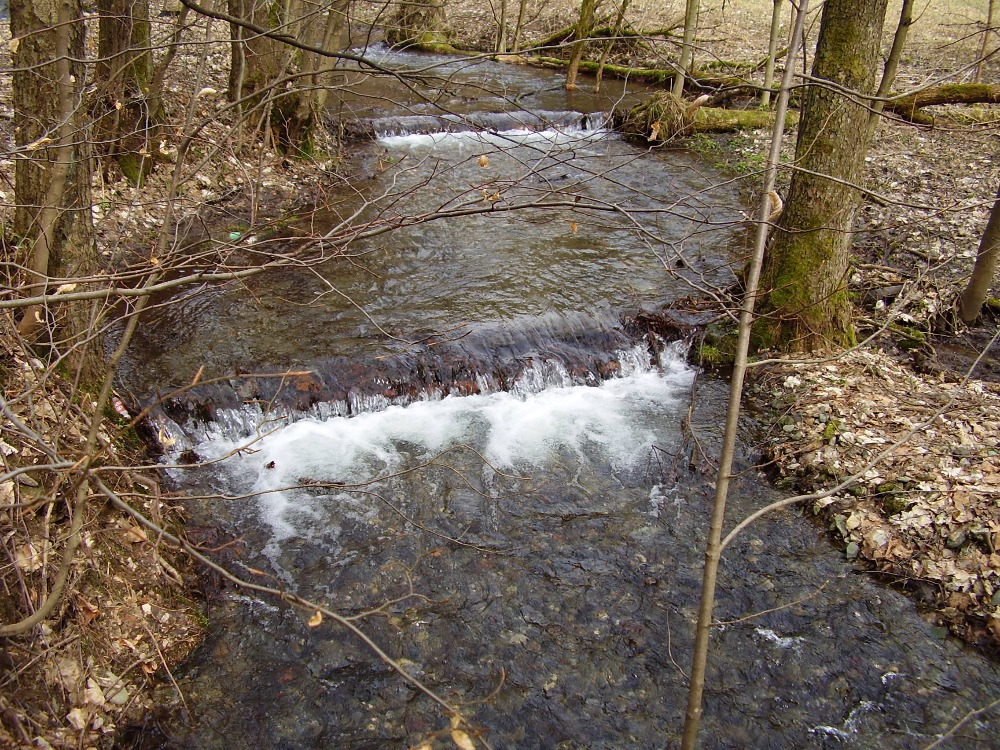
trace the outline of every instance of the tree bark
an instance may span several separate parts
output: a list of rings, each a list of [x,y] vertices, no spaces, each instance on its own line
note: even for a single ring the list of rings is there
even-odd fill
[[[979,58],[976,65],[974,79],[974,83],[978,83],[981,81],[982,73],[986,58],[990,38],[993,34],[995,29],[995,13],[996,7],[995,0],[989,0],[988,4],[986,21],[979,53]]]
[[[765,108],[770,106],[771,88],[773,84],[774,70],[777,54],[778,39],[780,28],[781,11],[783,0],[773,0],[772,15],[769,34],[768,54],[766,59],[765,72],[760,102],[760,106]]]
[[[888,96],[894,83],[898,68],[907,39],[909,30],[913,23],[913,0],[903,0],[900,13],[900,18],[893,38],[893,42],[883,70],[883,74],[876,93],[878,100],[873,102],[869,119],[870,123],[871,136],[885,107],[884,98]]]
[[[432,44],[448,42],[443,32],[445,17],[444,0],[400,0],[394,19],[386,31],[386,41],[393,45],[413,43],[422,44]]]
[[[12,78],[16,141],[24,156],[16,161],[14,230],[20,241],[21,262],[30,270],[22,287],[28,296],[45,292],[50,282],[70,282],[94,274],[97,264],[91,219],[89,129],[81,104],[85,77],[81,62],[84,58],[84,22],[79,0],[16,0],[10,5],[14,71]],[[90,335],[88,307],[75,302],[56,310],[28,307],[18,327],[21,334],[35,339],[44,328],[57,356],[66,355],[68,363],[89,378],[96,373],[100,354],[100,340]]]
[[[630,0],[621,0],[618,13],[614,25],[612,37],[607,40],[601,54],[598,64],[594,86],[594,92],[599,94],[603,76],[604,68],[614,43],[619,39],[623,28]]]
[[[513,40],[512,50],[515,54],[520,50],[521,38],[523,32],[528,0],[519,0],[518,14],[517,19],[515,24]]]
[[[995,275],[997,267],[998,255],[1000,255],[1000,188],[996,196],[987,225],[982,237],[973,271],[970,280],[959,301],[959,315],[963,322],[971,324],[979,317]]]
[[[264,127],[269,128],[274,144],[279,150],[295,154],[308,153],[311,149],[313,135],[319,121],[315,90],[319,68],[318,55],[296,50],[271,37],[254,33],[236,23],[231,23],[231,64],[228,95],[231,101],[242,101],[241,108],[251,128]],[[328,28],[326,11],[321,11],[315,4],[297,0],[228,0],[229,14],[266,29],[279,31],[308,43],[316,43],[325,36],[322,31]],[[278,80],[295,73],[304,73],[291,85],[276,88]],[[342,3],[335,3],[330,13],[343,12]]]
[[[856,186],[862,178],[869,137],[869,113],[863,102],[815,82],[805,94],[796,147],[796,164],[803,169],[794,172],[785,208],[767,252],[762,278],[763,297],[755,330],[755,346],[790,351],[803,351],[851,345],[855,340],[847,289],[852,224],[861,198]],[[824,5],[812,76],[865,96],[873,91],[887,0],[830,0]]]
[[[139,185],[151,168],[150,130],[160,113],[150,111],[146,97],[152,78],[152,59],[148,0],[99,0],[99,42],[95,78],[99,85],[99,95],[96,101],[94,132],[97,153],[107,161],[116,163],[130,182]]]
[[[565,87],[568,91],[576,88],[576,81],[585,46],[585,41],[590,35],[595,23],[595,14],[598,0],[582,0],[579,18],[575,34],[575,42],[572,48],[571,56],[568,68]]]
[[[684,24],[684,36],[678,66],[678,70],[673,82],[672,93],[679,98],[683,96],[684,85],[688,70],[692,67],[693,57],[693,43],[696,32],[699,9],[699,0],[687,0]]]

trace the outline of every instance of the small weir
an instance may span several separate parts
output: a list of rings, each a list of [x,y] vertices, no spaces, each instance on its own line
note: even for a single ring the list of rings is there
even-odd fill
[[[376,138],[386,170],[344,199],[353,208],[318,220],[315,232],[327,235],[347,213],[365,223],[392,219],[401,229],[350,242],[346,256],[307,271],[288,269],[164,309],[147,320],[123,370],[127,388],[143,403],[202,374],[223,379],[169,399],[154,414],[162,433],[175,441],[166,457],[176,486],[190,493],[191,532],[237,573],[323,603],[355,621],[402,667],[462,708],[494,748],[611,750],[674,747],[682,730],[690,650],[727,385],[700,375],[687,363],[684,336],[700,318],[661,314],[666,305],[732,281],[744,233],[739,197],[731,183],[687,151],[646,152],[618,139],[597,117],[565,113],[566,102],[542,102],[532,114],[366,115],[344,129]],[[934,633],[909,600],[858,575],[811,522],[788,512],[760,521],[725,553],[706,699],[704,748],[921,748],[1000,693],[998,665]],[[450,748],[449,717],[346,632],[268,599],[224,586],[210,601],[211,633],[197,657],[176,677],[184,697],[165,684],[159,713],[141,734],[141,746],[171,748],[409,748],[426,740]],[[487,79],[509,92],[546,88],[527,71],[477,73],[473,63],[434,60],[459,88]],[[731,523],[774,498],[760,476],[744,461],[732,492]],[[973,716],[943,747],[994,748],[995,714]],[[435,212],[450,218],[408,221]]]

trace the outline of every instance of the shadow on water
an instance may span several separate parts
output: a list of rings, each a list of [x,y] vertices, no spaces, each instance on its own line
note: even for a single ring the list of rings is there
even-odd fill
[[[229,567],[351,615],[399,664],[463,710],[495,748],[662,748],[676,745],[683,724],[687,670],[727,384],[698,376],[685,362],[683,346],[637,340],[620,323],[627,311],[658,306],[731,278],[726,261],[740,236],[738,197],[725,181],[687,153],[644,154],[600,131],[581,126],[571,131],[383,136],[379,142],[397,167],[384,176],[395,186],[388,210],[411,214],[479,197],[488,181],[515,201],[528,194],[582,196],[630,211],[471,217],[411,227],[357,248],[356,263],[317,273],[269,275],[253,287],[190,298],[144,326],[126,373],[138,394],[185,382],[201,364],[218,373],[253,367],[308,367],[313,373],[282,385],[241,378],[190,395],[157,415],[177,441],[175,457],[227,460],[171,474],[181,489],[218,498],[191,503],[192,534],[210,534]],[[722,570],[702,747],[923,747],[969,712],[1000,695],[998,665],[936,634],[906,599],[858,575],[815,526],[791,511],[760,521],[727,551]],[[134,747],[407,748],[428,739],[449,748],[448,717],[345,632],[276,602],[220,585],[208,601],[212,630],[198,655],[176,676],[182,695],[164,685],[152,723],[133,736]],[[731,495],[730,522],[773,499],[761,476],[745,463]],[[969,720],[944,747],[994,748],[996,711]],[[462,331],[450,344],[402,344],[434,331]],[[332,283],[358,304],[324,292]],[[665,263],[671,252],[682,250],[685,263]]]

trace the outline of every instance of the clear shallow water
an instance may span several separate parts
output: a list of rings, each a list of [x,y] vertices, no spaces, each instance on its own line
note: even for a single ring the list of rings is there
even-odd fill
[[[189,383],[201,366],[205,379],[237,371],[314,367],[319,360],[348,357],[354,360],[412,353],[428,342],[462,338],[470,356],[479,361],[507,340],[544,329],[536,348],[599,330],[618,329],[623,312],[662,303],[732,281],[731,254],[743,234],[737,191],[686,151],[646,154],[601,128],[590,130],[415,135],[380,139],[386,172],[361,192],[349,192],[309,219],[309,234],[337,238],[344,257],[307,269],[287,269],[203,296],[195,296],[150,315],[139,332],[127,381],[141,399],[155,388]],[[357,225],[375,231],[394,225],[394,231],[360,240]],[[469,214],[423,221],[432,213]]]
[[[132,359],[137,393],[188,380],[202,364],[212,374],[256,367],[311,367],[317,376],[286,385],[297,393],[341,393],[294,415],[246,379],[190,396],[197,408],[160,415],[181,448],[223,462],[173,474],[180,486],[195,494],[227,496],[192,504],[193,532],[213,548],[240,538],[220,554],[233,569],[280,584],[348,615],[362,616],[364,629],[407,669],[459,704],[496,748],[658,748],[675,746],[683,724],[686,678],[726,385],[697,376],[673,349],[660,356],[626,345],[619,321],[625,311],[686,296],[698,285],[728,281],[727,252],[740,236],[738,198],[720,177],[683,151],[648,155],[598,130],[421,135],[381,140],[386,169],[364,188],[364,220],[394,222],[435,209],[498,204],[530,200],[584,201],[609,210],[520,209],[419,224],[349,245],[353,263],[277,275],[178,306],[147,326]],[[857,575],[811,523],[787,513],[754,526],[726,555],[719,594],[719,626],[713,645],[702,747],[923,747],[967,713],[1000,695],[997,665],[937,636],[906,599]],[[190,714],[167,685],[144,741],[148,747],[407,748],[429,738],[449,747],[448,719],[352,638],[327,624],[309,629],[301,612],[224,588],[210,602],[213,631],[199,656],[178,677]],[[772,498],[751,470],[737,480],[729,510],[735,520]],[[995,712],[972,720],[944,747],[995,747]],[[327,234],[360,205],[355,193],[315,224]],[[442,330],[465,336],[445,346],[425,343]],[[683,249],[687,267],[668,261]],[[418,386],[401,396],[405,378]]]

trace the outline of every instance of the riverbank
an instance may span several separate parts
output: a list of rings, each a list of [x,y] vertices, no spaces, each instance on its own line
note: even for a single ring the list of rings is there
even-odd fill
[[[756,375],[751,388],[759,422],[770,427],[763,441],[774,471],[794,490],[826,489],[863,467],[874,455],[925,422],[896,453],[864,474],[854,488],[810,504],[856,565],[904,583],[941,622],[971,642],[987,646],[997,638],[997,533],[997,390],[990,380],[963,380],[962,361],[973,361],[955,346],[988,342],[979,330],[947,342],[927,335],[936,314],[948,308],[958,281],[969,267],[998,175],[990,147],[994,132],[979,126],[977,112],[967,111],[968,119],[952,120],[946,130],[917,131],[906,125],[884,125],[870,162],[875,189],[894,202],[869,201],[864,208],[856,279],[862,335],[878,330],[894,314],[894,328],[849,355],[821,362],[774,364]],[[71,572],[72,587],[56,626],[4,651],[2,740],[16,746],[40,736],[52,747],[107,746],[122,727],[143,717],[150,707],[149,686],[170,678],[170,670],[197,642],[203,627],[195,605],[197,574],[123,516],[97,504],[85,524],[90,536]],[[209,203],[218,215],[231,214],[234,228],[259,219],[258,206],[279,215],[297,205],[321,202],[324,185],[338,178],[335,157],[298,163],[264,152],[247,171],[235,146],[202,152],[207,158],[184,186],[175,206],[195,217]],[[102,183],[97,229],[101,251],[140,262],[161,221],[170,170],[161,169],[139,191],[122,182]],[[81,427],[60,417],[88,418],[71,406],[66,383],[37,367],[26,350],[7,345],[3,354],[5,400],[32,394],[17,415],[46,437],[57,424],[73,441]],[[47,540],[62,540],[68,521],[54,505],[51,512],[22,511],[4,516],[4,535],[13,563],[6,568],[9,595],[23,595],[26,582],[44,582],[52,565]],[[209,76],[196,96],[185,86],[202,62],[182,57],[170,95],[179,112],[193,102],[197,116],[212,117],[225,88],[226,48],[221,48],[204,64]],[[111,455],[109,463],[134,466],[110,482],[151,512],[157,506],[168,523],[181,524],[180,499],[157,495],[147,476],[153,469],[142,456]],[[749,134],[728,140],[726,147],[743,175],[761,164],[764,138]],[[205,144],[227,144],[227,123],[220,117],[201,132]],[[32,492],[20,483],[1,486],[20,502]],[[33,450],[8,438],[5,424],[4,443],[26,458]],[[9,178],[12,161],[2,167]]]

